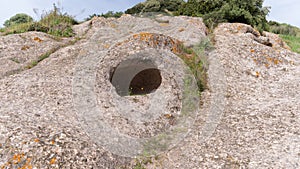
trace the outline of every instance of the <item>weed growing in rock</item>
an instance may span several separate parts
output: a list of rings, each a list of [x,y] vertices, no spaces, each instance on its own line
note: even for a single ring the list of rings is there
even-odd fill
[[[203,39],[197,44],[192,47],[188,48],[182,45],[181,44],[182,52],[179,56],[179,57],[183,59],[186,64],[187,64],[194,75],[197,81],[197,82],[200,92],[204,91],[207,87],[207,75],[206,73],[208,69],[207,52],[213,49],[214,48],[209,39],[210,38],[207,38]]]
[[[147,168],[143,167],[149,163],[152,163],[152,161],[150,157],[139,157],[137,158],[136,159],[134,167],[133,165],[134,168],[132,169],[145,169]]]

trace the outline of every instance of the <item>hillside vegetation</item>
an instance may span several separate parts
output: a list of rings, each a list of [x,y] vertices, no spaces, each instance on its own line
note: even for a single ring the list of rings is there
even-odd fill
[[[298,37],[287,35],[280,35],[280,36],[288,45],[289,46],[290,46],[292,51],[295,52],[299,53],[300,55],[300,37]]]
[[[188,0],[187,2],[180,0],[146,0],[145,2],[139,3],[132,7],[126,10],[125,13],[129,14],[140,15],[144,15],[148,13],[155,12],[164,13],[170,15],[184,15],[198,17],[203,17],[204,22],[211,32],[220,23],[225,22],[229,22],[233,23],[235,22],[248,24],[257,29],[261,32],[265,31],[269,31],[276,34],[279,34],[282,39],[289,45],[294,52],[300,53],[300,29],[296,27],[286,24],[281,24],[274,21],[267,22],[266,17],[270,11],[270,7],[263,7],[263,0],[251,0],[247,1],[233,0]]]
[[[38,21],[33,21],[32,17],[29,16],[25,14],[17,14],[8,20],[4,23],[5,28],[0,29],[0,30],[4,35],[11,34],[21,33],[31,31],[35,31],[44,32],[55,36],[64,37],[70,37],[74,35],[72,28],[73,25],[78,23],[74,18],[66,13],[62,13],[58,7],[54,4],[53,9],[49,11],[42,14],[41,19]]]
[[[162,12],[175,11],[179,10],[179,9],[185,2],[182,0],[146,0],[145,2],[139,3],[133,7],[126,10],[125,13],[130,14],[139,14],[149,12]]]
[[[210,30],[217,26],[218,23],[225,22],[238,22],[248,24],[255,27],[261,31],[268,30],[268,26],[266,16],[269,12],[270,7],[263,7],[263,0],[251,0],[247,1],[233,0],[209,0],[211,1],[203,0],[189,0],[185,2],[181,0],[146,0],[145,2],[139,3],[133,7],[125,11],[125,13],[132,14],[139,14],[147,12],[162,12],[171,13],[174,15],[183,15],[201,17],[203,18],[205,23]]]
[[[269,22],[270,28],[270,32],[277,34],[279,34],[282,39],[290,46],[292,51],[299,53],[300,53],[300,29],[297,27],[287,24],[283,23],[283,24],[273,21],[271,21]]]

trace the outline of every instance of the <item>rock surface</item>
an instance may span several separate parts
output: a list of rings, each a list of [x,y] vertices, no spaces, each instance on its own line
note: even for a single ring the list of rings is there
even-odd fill
[[[64,39],[56,38],[52,36],[43,33],[37,32],[28,32],[22,34],[14,35],[0,36],[0,52],[1,50],[0,56],[1,60],[0,61],[2,66],[0,70],[0,78],[9,75],[14,74],[28,68],[32,67],[39,59],[41,57],[49,52],[53,52],[64,45],[71,41],[71,39]]]
[[[16,35],[0,36],[0,62],[2,66],[0,70],[0,166],[4,168],[131,168],[140,163],[146,168],[281,168],[300,168],[300,55],[288,50],[279,37],[270,33],[266,33],[262,36],[250,26],[242,24],[221,24],[214,31],[215,50],[209,53],[208,90],[202,92],[200,110],[191,130],[184,140],[170,150],[138,163],[141,158],[122,157],[109,151],[107,147],[99,145],[95,138],[88,133],[78,113],[78,106],[74,97],[74,86],[78,73],[83,72],[89,73],[85,66],[101,64],[98,60],[93,60],[92,56],[96,59],[112,55],[111,61],[106,57],[106,62],[102,64],[115,63],[117,59],[113,53],[118,46],[122,46],[123,52],[130,52],[130,47],[150,48],[174,53],[174,49],[168,45],[155,47],[153,42],[148,35],[161,34],[164,43],[169,38],[181,41],[187,46],[196,45],[201,39],[206,38],[206,28],[200,18],[180,17],[158,17],[153,19],[139,18],[126,15],[118,19],[93,18],[93,20],[74,27],[78,37],[76,43],[72,43],[76,39],[58,39],[42,33],[32,32]],[[101,88],[102,83],[97,83],[96,93],[100,93],[108,87]],[[141,40],[142,46],[138,46],[134,40],[137,36]],[[124,133],[123,125],[127,123],[122,122],[118,129]],[[46,52],[51,52],[47,58],[40,59]],[[98,104],[106,109],[106,105],[102,105],[98,96]]]

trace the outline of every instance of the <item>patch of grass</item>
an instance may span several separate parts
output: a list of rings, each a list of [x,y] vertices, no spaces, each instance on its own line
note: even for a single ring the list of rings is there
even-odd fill
[[[201,92],[208,88],[207,87],[207,78],[208,62],[206,56],[207,56],[207,52],[213,49],[214,48],[212,44],[209,39],[210,38],[204,38],[197,44],[192,47],[188,48],[183,46],[183,44],[181,47],[183,52],[178,56],[183,59],[190,69],[195,77],[196,78],[199,89],[200,93]]]
[[[26,23],[16,24],[9,27],[3,28],[0,30],[5,34],[3,35],[14,34],[22,33],[30,31],[36,31],[48,33],[49,28],[46,26],[45,26],[38,22],[30,22]]]
[[[291,49],[292,51],[300,54],[300,37],[293,36],[289,35],[280,35],[281,38],[287,43],[290,48],[291,46]]]
[[[135,164],[136,165],[132,167],[135,167],[132,169],[145,169],[147,168],[143,167],[143,164],[139,162]]]
[[[24,68],[26,69],[30,69],[37,65],[39,63],[35,60],[33,61]]]
[[[31,21],[30,23],[26,23],[16,24],[9,27],[3,28],[2,28],[1,32],[2,32],[6,35],[10,34],[14,34],[28,32],[31,24],[33,23]]]
[[[80,40],[80,38],[75,38],[75,39],[67,43],[68,44],[61,45],[57,47],[53,48],[45,53],[38,57],[38,59],[33,61],[29,64],[26,67],[25,65],[25,69],[30,69],[37,65],[40,62],[49,57],[49,56],[57,51],[62,48],[66,47],[70,45],[74,45],[76,42]]]
[[[4,28],[0,28],[0,32],[2,33],[6,31],[5,30]]]
[[[134,167],[133,165],[133,169],[146,169],[144,166],[150,163],[152,163],[152,161],[150,157],[138,157],[140,158],[136,158],[136,161]]]
[[[67,43],[68,44],[61,45],[57,47],[53,48],[40,56],[39,56],[37,60],[34,60],[32,61],[27,65],[21,68],[16,69],[11,71],[6,72],[3,77],[8,76],[12,75],[17,74],[25,70],[30,69],[36,66],[40,62],[47,58],[52,54],[58,50],[62,48],[66,47],[70,45],[73,45],[80,40],[82,39],[80,38],[75,38],[75,39]],[[12,58],[11,60],[17,63],[19,62],[20,64],[20,61],[16,59]]]
[[[14,62],[19,64],[21,62],[16,58],[11,58],[10,60]]]
[[[270,21],[269,23],[270,27],[270,32],[277,34],[283,39],[291,49],[293,52],[300,53],[300,28],[284,23],[279,23],[274,21]]]

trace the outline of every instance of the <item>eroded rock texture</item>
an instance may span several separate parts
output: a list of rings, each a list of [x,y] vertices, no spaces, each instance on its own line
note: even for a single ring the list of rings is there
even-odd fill
[[[116,131],[134,138],[149,138],[173,128],[178,129],[174,142],[164,142],[164,147],[151,146],[149,148],[158,149],[159,155],[140,162],[146,168],[296,168],[300,168],[300,162],[300,56],[288,50],[279,37],[268,32],[262,36],[250,26],[242,24],[221,24],[215,29],[213,40],[215,49],[208,54],[208,89],[201,94],[200,108],[197,114],[186,115],[183,100],[197,92],[185,92],[186,86],[194,86],[185,79],[186,65],[177,56],[181,42],[187,46],[193,46],[206,37],[206,28],[200,18],[176,17],[138,18],[126,15],[118,19],[97,18],[73,27],[79,38],[59,39],[42,33],[32,32],[16,35],[0,36],[0,166],[5,168],[133,168],[142,158],[135,159],[130,156],[136,154],[147,155],[139,151],[141,140],[131,144],[123,137],[115,137],[121,140],[108,140]],[[120,97],[110,80],[113,70],[124,60],[130,58],[136,59],[140,57],[152,60],[160,71],[162,78],[161,84],[158,89],[148,94]],[[122,154],[118,153],[123,144],[114,147],[110,144],[119,142],[134,146]],[[107,134],[103,134],[108,125],[115,130]],[[137,106],[129,116],[127,106]],[[185,137],[184,133],[188,126],[189,134]],[[97,131],[98,124],[103,124]],[[187,120],[180,120],[183,116]],[[138,145],[135,152],[134,145]]]

